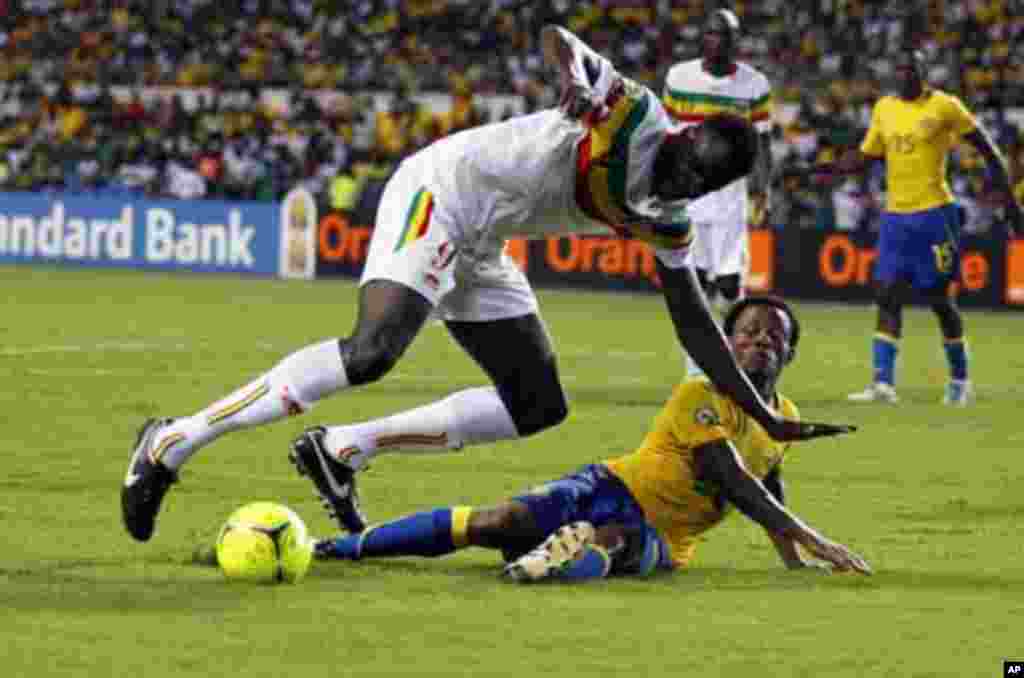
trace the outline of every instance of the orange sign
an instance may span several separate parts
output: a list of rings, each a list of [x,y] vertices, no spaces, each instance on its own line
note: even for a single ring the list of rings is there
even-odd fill
[[[1006,289],[1005,293],[1006,301],[1010,304],[1019,305],[1024,304],[1024,240],[1018,239],[1008,241],[1006,268]]]
[[[990,265],[986,257],[983,253],[975,251],[968,251],[961,256],[961,284],[965,290],[975,292],[981,290],[988,286],[990,281]]]
[[[871,266],[877,256],[876,249],[860,249],[845,235],[836,234],[828,237],[823,244],[819,254],[819,272],[822,279],[831,287],[844,287],[852,284],[865,285],[869,281]]]
[[[750,255],[749,270],[745,286],[751,291],[764,292],[772,290],[774,285],[774,275],[775,265],[774,260],[775,248],[773,231],[766,229],[751,229],[749,233],[749,247]]]
[[[823,281],[831,287],[846,287],[852,285],[866,285],[870,282],[872,266],[877,256],[877,250],[857,247],[847,235],[833,234],[826,238],[819,253],[819,273]],[[961,254],[960,277],[957,282],[958,288],[973,292],[981,291],[991,284],[991,265],[985,252],[970,250]],[[1020,256],[1021,271],[1019,288],[1020,300],[1016,303],[1024,303],[1024,248]]]
[[[520,238],[507,240],[505,251],[508,255],[524,273],[528,272],[529,264],[529,249],[527,240]]]
[[[325,261],[338,262],[344,261],[355,265],[365,261],[371,233],[371,228],[351,226],[344,216],[332,213],[324,217],[319,224],[318,234],[320,254]]]
[[[658,285],[654,253],[650,246],[640,240],[626,240],[607,237],[584,237],[569,235],[558,238],[548,238],[545,244],[545,262],[551,270],[562,273],[569,272],[587,272],[596,271],[610,276],[632,278],[643,276]]]

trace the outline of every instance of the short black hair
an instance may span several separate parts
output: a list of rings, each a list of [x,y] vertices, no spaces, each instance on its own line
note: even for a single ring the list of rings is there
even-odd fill
[[[757,305],[769,306],[782,311],[788,317],[791,326],[790,337],[790,349],[796,349],[800,336],[800,326],[795,314],[789,305],[779,297],[768,295],[746,297],[735,303],[728,311],[723,321],[723,330],[727,336],[731,336],[738,318],[746,308]]]
[[[722,160],[715,163],[708,169],[706,179],[716,190],[750,173],[753,168],[759,149],[758,135],[754,127],[748,120],[736,115],[721,113],[708,117],[701,123],[702,127],[709,130],[727,142],[730,148],[729,154]]]
[[[734,38],[740,33],[741,27],[739,20],[735,13],[731,10],[724,8],[720,8],[713,11],[707,18],[706,25],[710,25],[716,19],[720,19],[727,31],[731,33]]]

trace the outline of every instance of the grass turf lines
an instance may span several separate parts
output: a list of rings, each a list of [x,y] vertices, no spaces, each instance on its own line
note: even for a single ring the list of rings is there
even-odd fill
[[[315,534],[333,527],[286,459],[287,444],[304,426],[379,417],[485,381],[438,324],[427,328],[392,375],[380,383],[333,397],[304,417],[226,437],[198,454],[169,494],[152,542],[136,545],[120,527],[118,493],[135,430],[144,416],[190,413],[272,366],[280,357],[312,341],[348,332],[354,317],[354,286],[347,282],[302,282],[0,267],[5,300],[0,359],[3,455],[0,459],[0,599],[4,676],[203,676],[450,675],[927,676],[1000,676],[1003,659],[1024,657],[1024,437],[1020,416],[1024,315],[971,312],[966,316],[979,402],[968,410],[941,407],[944,359],[934,320],[925,310],[909,310],[898,368],[901,406],[849,405],[844,394],[863,387],[870,374],[871,308],[797,305],[806,336],[781,385],[808,418],[860,424],[859,434],[796,446],[784,467],[790,505],[806,520],[865,555],[878,572],[873,578],[785,572],[760,528],[735,515],[708,537],[690,571],[648,580],[615,580],[580,586],[517,586],[501,582],[495,553],[471,550],[440,560],[383,560],[367,564],[317,563],[299,587],[229,586],[213,568],[191,564],[194,548],[211,542],[226,515],[253,499],[280,501],[299,511]],[[440,505],[488,503],[592,462],[633,449],[683,370],[660,297],[540,292],[572,404],[572,415],[560,428],[523,441],[483,446],[444,456],[381,456],[362,480],[364,502],[373,522]]]

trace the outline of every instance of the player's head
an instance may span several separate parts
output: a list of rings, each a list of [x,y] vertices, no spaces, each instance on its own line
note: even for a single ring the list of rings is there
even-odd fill
[[[732,306],[723,321],[723,329],[729,340],[739,365],[756,386],[772,388],[783,368],[793,360],[800,335],[800,327],[797,319],[791,308],[780,298],[769,296],[746,297]]]
[[[670,200],[693,199],[722,188],[735,180],[748,174],[752,169],[758,152],[757,134],[750,122],[740,117],[728,114],[715,114],[701,123],[684,129],[680,134],[670,136],[665,143],[666,162],[657,164],[653,192],[659,197]]]
[[[915,97],[919,95],[926,83],[927,77],[927,65],[925,55],[921,50],[911,46],[903,46],[892,56],[892,70],[902,96]]]
[[[704,24],[701,43],[702,57],[709,61],[717,63],[730,63],[734,61],[739,41],[740,27],[739,18],[729,9],[718,9],[711,13]]]

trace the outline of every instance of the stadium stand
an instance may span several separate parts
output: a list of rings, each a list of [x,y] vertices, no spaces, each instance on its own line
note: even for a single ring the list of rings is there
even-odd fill
[[[713,3],[702,0],[361,0],[244,0],[235,4],[203,0],[0,0],[0,189],[122,192],[185,198],[277,199],[293,185],[304,184],[327,205],[354,205],[363,187],[385,178],[396,161],[441,135],[512,114],[517,108],[480,105],[490,95],[514,95],[526,111],[551,103],[552,94],[542,71],[536,36],[544,22],[563,23],[623,66],[623,70],[657,90],[669,65],[696,54],[700,23]],[[1024,147],[1013,115],[1024,103],[1024,4],[1021,0],[823,0],[811,3],[740,0],[729,3],[745,24],[743,55],[771,77],[780,107],[775,148],[780,178],[771,222],[793,228],[871,228],[882,172],[839,184],[813,183],[791,169],[829,160],[862,136],[872,104],[888,75],[883,57],[888,46],[909,40],[934,54],[932,82],[963,97],[985,120],[1009,158],[1013,177],[1024,177]],[[969,213],[968,230],[998,229],[999,217],[981,161],[964,149],[954,159],[955,190]],[[423,92],[447,92],[452,103],[445,111],[422,102]],[[312,93],[333,91],[329,100]]]

